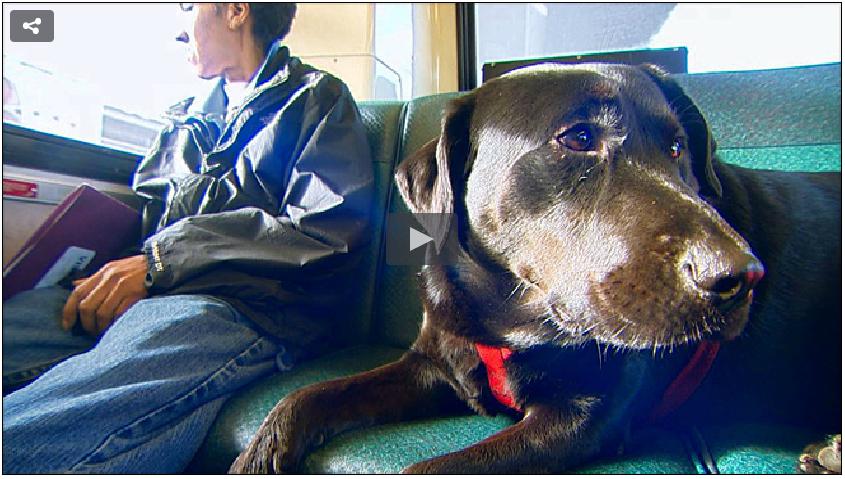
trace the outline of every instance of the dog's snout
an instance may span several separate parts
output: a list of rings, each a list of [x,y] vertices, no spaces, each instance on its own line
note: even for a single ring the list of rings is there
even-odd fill
[[[756,257],[747,253],[743,253],[731,260],[723,261],[712,260],[706,265],[692,260],[684,263],[683,268],[695,288],[717,307],[724,312],[730,311],[744,302],[753,288],[757,285],[764,275],[764,267]]]

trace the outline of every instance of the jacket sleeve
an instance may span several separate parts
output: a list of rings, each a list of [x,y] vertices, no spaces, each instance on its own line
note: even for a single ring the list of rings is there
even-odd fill
[[[143,249],[149,261],[148,287],[151,293],[163,292],[183,284],[191,278],[221,268],[274,278],[287,278],[331,268],[348,252],[362,243],[369,223],[369,206],[372,199],[372,165],[365,132],[357,109],[345,85],[329,84],[326,89],[313,89],[299,106],[288,105],[270,117],[266,126],[255,134],[224,171],[213,174],[186,174],[170,182],[164,213],[158,231],[145,240]]]

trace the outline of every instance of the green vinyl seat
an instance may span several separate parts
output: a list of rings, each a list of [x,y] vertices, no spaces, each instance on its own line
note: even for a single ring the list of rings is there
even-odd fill
[[[422,312],[416,286],[416,268],[386,265],[383,257],[386,214],[406,210],[392,182],[393,171],[401,160],[438,134],[443,107],[458,94],[452,93],[419,98],[406,102],[361,102],[360,107],[373,152],[376,187],[373,214],[375,224],[361,274],[361,295],[347,317],[342,320],[349,347],[300,364],[294,370],[274,375],[243,390],[227,402],[190,467],[189,472],[222,473],[248,443],[265,416],[280,398],[302,386],[363,371],[397,359],[418,334]],[[710,123],[722,161],[749,167],[795,171],[841,171],[841,63],[789,69],[680,75],[674,76],[696,102]],[[746,474],[795,472],[794,463],[805,444],[820,439],[819,432],[793,425],[758,423],[722,425],[697,424],[693,415],[681,423],[653,426],[637,431],[623,453],[597,458],[571,472],[593,474],[668,473],[685,474],[715,472]],[[385,425],[343,434],[312,453],[304,463],[306,473],[394,473],[419,460],[460,449],[485,438],[512,423],[508,417],[463,416]]]

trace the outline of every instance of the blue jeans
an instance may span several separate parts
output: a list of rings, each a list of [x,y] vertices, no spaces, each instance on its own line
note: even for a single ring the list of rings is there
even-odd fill
[[[227,303],[209,296],[195,295],[153,297],[138,302],[114,323],[99,340],[62,331],[59,325],[60,312],[69,292],[54,287],[22,293],[3,304],[3,377],[37,372],[51,362],[60,361],[27,386],[3,398],[3,473],[178,473],[186,467],[201,444],[222,405],[231,394],[251,382],[287,366],[282,345],[254,330],[249,321]]]

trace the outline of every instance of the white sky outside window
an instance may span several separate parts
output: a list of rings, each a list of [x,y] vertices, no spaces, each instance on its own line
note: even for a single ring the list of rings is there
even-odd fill
[[[678,4],[672,11],[658,33],[652,36],[650,47],[664,47],[685,46],[689,49],[688,72],[728,71],[779,68],[841,61],[841,4]]]
[[[569,3],[562,3],[526,3],[518,4],[476,3],[478,63],[478,78],[481,79],[481,65],[485,62],[528,59],[575,54],[649,48],[688,47],[688,73],[781,68],[835,62],[841,62],[841,3]]]
[[[8,31],[4,34],[4,67],[7,59],[18,60],[55,72],[62,77],[95,86],[94,93],[104,101],[116,107],[146,115],[157,116],[167,107],[192,94],[203,81],[197,78],[192,66],[188,63],[185,45],[174,40],[182,28],[187,14],[182,13],[177,4],[3,4],[5,20],[10,10],[53,10],[55,17],[55,40],[49,43],[14,43],[9,40]]]
[[[206,88],[209,81],[197,78],[194,69],[187,61],[187,47],[174,39],[191,16],[182,12],[176,3],[156,4],[119,3],[80,4],[34,3],[3,3],[3,19],[7,22],[11,10],[53,10],[55,20],[55,39],[49,43],[11,43],[7,27],[3,41],[3,68],[4,84],[12,83],[15,92],[7,97],[15,102],[4,103],[4,121],[49,133],[141,153],[159,128],[161,115],[170,106]],[[376,73],[394,81],[400,76],[402,99],[410,99],[412,53],[411,4],[376,4],[375,34],[376,52],[379,58],[390,66],[390,71],[379,64]],[[121,141],[108,137],[106,125],[114,117],[141,126],[144,131],[135,130]],[[384,92],[394,95],[401,93],[384,87],[377,77],[375,97]]]
[[[54,41],[47,43],[31,43],[11,42],[6,27],[3,42],[3,76],[13,82],[22,112],[20,123],[34,129],[96,143],[102,143],[103,107],[109,107],[148,119],[157,120],[167,107],[195,93],[204,81],[196,77],[193,67],[188,63],[185,45],[175,40],[187,17],[176,4],[3,4],[4,21],[8,21],[10,10],[53,10],[55,20]],[[125,148],[143,153],[143,148],[129,146]],[[8,120],[5,113],[9,105],[4,104],[4,121]]]
[[[375,10],[375,55],[391,67],[401,78],[402,89],[400,100],[411,100],[412,82],[413,77],[412,69],[413,35],[411,3],[377,3]],[[376,84],[376,99],[383,99],[378,96],[379,86],[380,85]],[[377,72],[377,83],[379,73]]]

